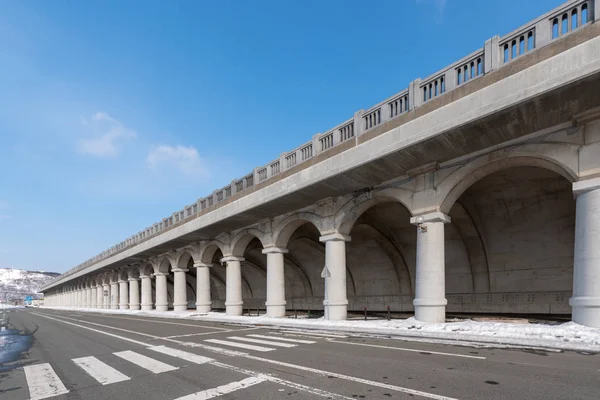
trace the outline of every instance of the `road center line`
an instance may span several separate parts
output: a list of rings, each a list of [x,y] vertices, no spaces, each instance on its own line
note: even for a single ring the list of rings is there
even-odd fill
[[[378,345],[348,342],[334,340],[330,340],[328,342],[345,344],[359,346],[363,346],[379,348],[388,349],[411,352],[432,354],[457,357],[477,359],[481,359],[485,360],[487,358],[483,356],[477,356],[457,354],[425,350],[422,350],[406,348],[389,346]]]
[[[91,312],[90,314],[93,314],[93,316],[99,316],[109,318],[130,320],[146,322],[154,324],[157,323],[182,326],[195,327],[204,329],[227,330],[231,329],[209,326],[194,324],[190,324],[174,322],[166,321],[161,321],[160,318],[153,317],[149,317],[149,319],[133,318],[122,317],[110,315],[102,313],[95,313]]]

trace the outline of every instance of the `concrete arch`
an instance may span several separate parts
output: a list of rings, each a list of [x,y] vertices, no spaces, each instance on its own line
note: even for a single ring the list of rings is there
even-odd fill
[[[232,239],[230,249],[231,247],[231,255],[239,257],[243,257],[247,247],[250,242],[254,239],[258,239],[261,243],[264,248],[265,244],[265,234],[259,230],[252,228],[248,228],[250,229],[245,229],[240,232]]]
[[[385,188],[385,189],[369,191],[353,198],[344,204],[335,214],[335,225],[340,233],[344,235],[349,235],[352,228],[357,219],[366,211],[377,204],[385,202],[396,202],[402,204],[409,212],[412,216],[412,199],[413,193],[411,190],[398,188]]]
[[[578,159],[578,146],[574,145],[553,143],[524,145],[487,154],[472,161],[456,170],[443,180],[437,187],[440,211],[447,214],[457,200],[472,184],[489,175],[504,169],[527,166],[544,168],[553,171],[566,178],[570,182],[577,181]]]
[[[166,273],[166,274],[170,273],[171,269],[171,260],[167,257],[165,256],[160,259],[155,263],[154,268],[154,272],[157,273]]]
[[[316,227],[320,234],[323,234],[324,230],[324,224],[323,217],[317,213],[307,212],[298,212],[300,213],[295,213],[289,216],[279,223],[273,230],[273,235],[274,243],[276,247],[286,248],[291,237],[296,230],[301,226],[307,223],[310,223]]]
[[[189,262],[191,259],[193,263],[195,261],[191,253],[187,251],[183,251],[183,252],[178,255],[180,256],[178,256],[175,264],[177,268],[182,269],[188,269]]]
[[[194,261],[199,261],[206,264],[211,264],[215,255],[219,249],[222,254],[226,254],[226,248],[224,244],[219,241],[215,240],[205,244],[201,246],[198,255],[199,260]]]
[[[154,272],[151,264],[149,263],[142,263],[139,268],[139,272],[141,276],[149,276]]]

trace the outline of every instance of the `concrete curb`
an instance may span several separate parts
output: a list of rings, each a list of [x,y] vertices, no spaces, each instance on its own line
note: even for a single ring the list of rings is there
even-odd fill
[[[53,307],[39,307],[45,309],[71,311],[86,313],[139,316],[166,319],[175,319],[225,323],[245,326],[249,325],[271,327],[278,329],[302,329],[325,333],[341,333],[356,336],[368,336],[389,337],[400,340],[457,345],[469,347],[481,347],[504,348],[525,349],[551,351],[572,351],[588,353],[600,353],[600,345],[581,343],[564,342],[548,340],[542,346],[538,339],[515,338],[501,337],[493,337],[478,335],[472,335],[447,331],[440,333],[430,332],[418,333],[419,329],[415,327],[415,332],[400,331],[393,329],[370,328],[318,325],[314,323],[288,322],[284,319],[268,319],[264,317],[238,317],[222,317],[196,314],[192,312],[178,312],[172,311],[161,313],[136,310],[108,310]]]

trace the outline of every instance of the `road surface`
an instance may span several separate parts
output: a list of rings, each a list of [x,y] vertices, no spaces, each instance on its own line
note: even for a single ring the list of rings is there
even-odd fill
[[[318,335],[312,332],[174,319],[147,318],[136,316],[99,314],[41,309],[18,309],[8,313],[10,328],[0,333],[0,400],[51,399],[197,400],[202,399],[553,399],[600,399],[600,355],[560,352],[482,348],[411,342],[394,339],[328,334]]]

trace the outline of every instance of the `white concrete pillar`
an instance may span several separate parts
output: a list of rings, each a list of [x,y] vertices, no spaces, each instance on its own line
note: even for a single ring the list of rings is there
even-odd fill
[[[572,308],[572,322],[591,327],[600,328],[600,177],[573,183],[573,190],[576,197],[576,214],[574,260],[573,294],[569,302]]]
[[[140,310],[140,302],[139,281],[136,277],[129,277],[128,281],[129,283],[129,309],[134,310]]]
[[[97,306],[97,286],[94,284],[91,289],[91,296],[90,307],[92,308],[96,308]]]
[[[110,307],[111,292],[111,288],[110,284],[104,282],[103,287],[103,308],[105,309],[109,309]]]
[[[450,223],[450,217],[440,212],[434,212],[428,214],[412,217],[410,221],[417,226],[417,246],[415,298],[413,302],[415,310],[415,319],[424,322],[445,322],[445,309],[447,302],[445,295],[445,259],[444,236],[444,224]]]
[[[186,273],[189,269],[172,268],[174,275],[174,296],[173,303],[174,311],[187,311],[187,290]]]
[[[284,253],[288,253],[288,249],[273,247],[268,247],[261,252],[267,255],[267,298],[266,300],[267,316],[276,318],[281,317],[285,317],[286,313],[285,281],[284,270]]]
[[[103,286],[102,284],[98,284],[96,288],[96,308],[100,309],[103,308]]]
[[[167,282],[167,273],[155,273],[156,281],[156,311],[168,311],[168,305]]]
[[[129,294],[128,281],[126,280],[120,279],[119,282],[119,309],[128,309],[129,307]]]
[[[110,292],[111,302],[111,309],[118,309],[119,307],[119,282],[115,281],[110,283],[110,287],[111,286]]]
[[[227,315],[238,316],[242,315],[243,311],[242,286],[241,271],[241,263],[245,259],[242,257],[228,256],[221,259],[221,261],[227,263],[226,270],[226,301],[225,303]]]
[[[212,267],[212,264],[207,264],[199,262],[195,262],[194,266],[197,272],[197,280],[196,291],[197,295],[196,306],[196,311],[200,313],[207,313],[211,311],[212,301],[211,297],[210,274],[210,267]]]
[[[151,275],[141,275],[141,310],[152,310],[153,306],[152,297],[152,280]]]
[[[93,295],[92,288],[90,287],[89,286],[86,290],[86,305],[85,303],[86,308],[90,308],[92,307]]]
[[[335,321],[338,320],[345,320],[347,317],[347,305],[348,305],[346,284],[347,280],[346,275],[346,259],[345,242],[350,241],[350,237],[336,232],[329,234],[320,237],[320,241],[325,243],[325,265],[321,275],[325,280],[325,294],[324,307],[326,319]]]

